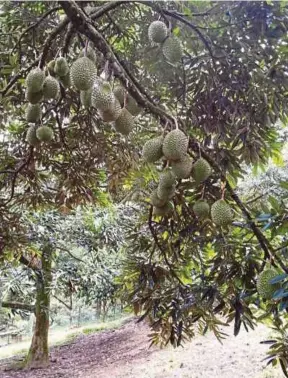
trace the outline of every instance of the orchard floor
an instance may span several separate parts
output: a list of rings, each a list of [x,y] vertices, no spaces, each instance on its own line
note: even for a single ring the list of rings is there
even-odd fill
[[[119,329],[100,332],[95,334],[79,336],[72,343],[52,348],[51,353],[51,365],[49,369],[28,371],[18,370],[7,370],[0,360],[0,378],[170,378],[174,377],[181,378],[263,378],[282,377],[279,370],[264,369],[265,362],[260,361],[264,358],[267,346],[259,343],[269,337],[269,330],[263,326],[259,326],[254,332],[245,333],[244,329],[236,339],[232,334],[232,327],[225,327],[224,332],[229,333],[229,337],[221,344],[210,334],[204,337],[200,335],[182,348],[174,349],[170,347],[160,350],[156,347],[150,348],[148,338],[149,329],[144,323],[136,324],[134,320],[129,320]]]

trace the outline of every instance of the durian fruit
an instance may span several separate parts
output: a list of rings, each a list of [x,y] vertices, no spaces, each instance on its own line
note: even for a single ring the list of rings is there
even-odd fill
[[[170,63],[175,64],[181,61],[182,56],[183,54],[182,47],[180,41],[176,36],[172,35],[170,37],[165,40],[162,47],[162,51],[164,56]]]
[[[204,181],[211,175],[212,171],[210,164],[204,159],[203,158],[199,158],[194,164],[192,170],[192,176],[196,182],[197,183]]]
[[[40,119],[41,115],[41,108],[39,104],[28,104],[26,111],[26,121],[29,123],[34,123],[38,121]]]
[[[33,146],[37,146],[40,142],[37,137],[36,135],[36,131],[37,127],[34,125],[33,125],[29,127],[26,134],[26,140],[29,144]]]
[[[79,58],[72,64],[70,72],[71,81],[74,86],[79,90],[88,90],[88,89],[92,88],[93,84],[97,77],[97,73],[95,64],[87,57],[81,57],[83,58]]]
[[[113,110],[115,106],[115,97],[113,92],[109,83],[105,81],[101,82],[98,82],[94,84],[92,91],[92,105],[99,110],[104,111],[109,110]]]
[[[121,106],[116,97],[114,100],[114,105],[112,109],[104,110],[105,111],[99,110],[98,111],[101,118],[104,122],[109,122],[116,121],[120,115],[122,110]]]
[[[48,70],[50,75],[54,76],[55,74],[55,65],[56,61],[55,60],[51,60],[47,65]]]
[[[166,202],[172,198],[174,198],[173,197],[175,193],[176,186],[174,185],[170,187],[164,187],[159,185],[157,189],[157,194],[159,199],[164,200]]]
[[[163,143],[163,153],[165,157],[169,160],[181,160],[185,155],[187,151],[188,145],[188,139],[186,135],[180,130],[176,129],[171,131],[165,136]]]
[[[161,136],[160,136],[147,141],[144,145],[143,148],[142,152],[143,158],[146,162],[151,163],[153,163],[160,159],[163,155],[162,148],[163,140],[165,139]]]
[[[174,173],[170,170],[169,169],[165,169],[160,175],[159,180],[159,184],[157,189],[157,193],[158,197],[162,200],[168,201],[170,199],[174,196],[175,192],[176,185],[175,184],[176,182]]]
[[[91,107],[91,102],[92,88],[85,91],[80,91],[80,101],[84,108],[88,108]]]
[[[86,56],[87,56],[95,65],[97,61],[97,57],[96,53],[91,45],[88,45],[87,50],[85,55],[85,48],[83,49],[82,50],[79,54],[79,58]]]
[[[117,98],[123,108],[124,103],[124,99],[126,91],[122,86],[116,86],[113,90],[113,92],[116,98]]]
[[[45,72],[38,67],[34,69],[30,71],[31,72],[27,75],[26,82],[27,89],[32,93],[33,92],[38,92],[42,90],[44,80],[45,80]]]
[[[277,283],[273,284],[269,282],[278,275],[278,273],[275,269],[271,268],[267,268],[259,274],[257,281],[257,288],[259,295],[265,299],[271,299],[276,290],[280,289],[280,283]]]
[[[166,203],[166,201],[162,199],[159,198],[157,193],[157,189],[155,189],[151,194],[151,195],[150,199],[153,206],[157,207],[161,207],[165,205]]]
[[[141,112],[141,108],[139,107],[137,103],[131,95],[127,94],[126,103],[126,108],[129,112],[131,114],[134,116],[136,116]],[[122,86],[118,86],[114,88],[113,93],[120,103],[123,108],[124,105],[124,100],[126,92],[126,91]]]
[[[42,101],[43,99],[43,92],[42,90],[38,92],[32,92],[27,88],[25,92],[25,96],[26,100],[27,100],[32,104],[36,104]]]
[[[60,77],[60,80],[63,86],[66,88],[70,87],[71,85],[70,71],[68,71],[68,74],[62,77]]]
[[[172,169],[172,170],[176,177],[179,178],[183,179],[188,178],[191,174],[192,167],[193,163],[192,158],[187,154],[180,159],[182,160],[172,161],[171,165]]]
[[[61,78],[65,76],[69,73],[69,67],[67,61],[64,57],[58,57],[55,62],[54,69],[55,73]]]
[[[116,130],[117,131],[124,135],[128,135],[132,130],[134,125],[134,119],[127,109],[123,108],[119,116],[116,121],[115,120],[114,126]]]
[[[167,169],[166,169],[160,174],[159,181],[159,186],[164,188],[168,188],[173,186],[174,185],[175,185],[176,179],[175,175],[171,170]]]
[[[45,78],[43,85],[43,90],[44,98],[47,99],[57,99],[60,93],[60,86],[58,80],[53,77],[50,75]]]
[[[203,200],[198,200],[193,206],[193,211],[198,218],[204,219],[208,217],[210,212],[210,207],[207,201]]]
[[[39,140],[45,142],[49,142],[53,139],[54,135],[52,128],[51,128],[47,126],[40,126],[36,131],[36,135]]]
[[[141,112],[141,108],[138,105],[134,98],[129,95],[128,95],[126,104],[126,108],[133,116],[137,116]]]
[[[170,202],[168,202],[168,203],[161,207],[153,207],[153,215],[159,216],[163,216],[168,215],[172,213],[174,208],[173,204]]]
[[[225,226],[229,224],[233,221],[233,213],[231,208],[228,203],[225,202],[225,200],[221,199],[217,201],[211,206],[211,217],[213,222],[217,225],[221,226]]]
[[[153,21],[149,26],[148,30],[148,34],[149,40],[154,42],[157,43],[161,43],[164,41],[168,34],[168,30],[166,25],[164,22],[160,21]]]

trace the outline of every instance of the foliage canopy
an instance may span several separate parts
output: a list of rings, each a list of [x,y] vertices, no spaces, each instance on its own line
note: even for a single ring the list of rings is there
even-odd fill
[[[245,198],[245,194],[237,193],[238,180],[244,177],[247,166],[264,169],[270,158],[281,161],[281,149],[285,139],[281,130],[287,123],[288,104],[287,47],[287,2],[204,2],[158,1],[78,2],[70,1],[25,3],[12,1],[3,3],[0,16],[2,61],[0,90],[2,111],[0,128],[3,140],[1,148],[1,257],[12,247],[23,246],[20,209],[34,207],[38,209],[55,206],[66,212],[78,205],[90,202],[107,204],[106,189],[114,201],[129,199],[138,202],[141,210],[137,224],[130,228],[129,258],[122,279],[124,292],[137,309],[143,308],[145,317],[150,315],[154,332],[153,341],[178,345],[187,337],[193,336],[196,323],[202,332],[213,330],[218,338],[224,337],[218,328],[225,321],[234,322],[235,336],[242,326],[253,328],[257,321],[268,319],[285,335],[285,310],[288,304],[286,287],[287,257],[282,252],[287,243],[284,237],[288,226],[285,196],[279,199],[271,196],[265,204]],[[124,102],[131,96],[142,110],[135,120],[133,131],[125,138],[94,109],[81,106],[79,92],[73,87],[62,82],[60,99],[41,102],[42,117],[38,124],[50,126],[54,133],[53,142],[30,147],[26,141],[27,125],[25,118],[25,77],[36,66],[44,69],[55,56],[65,56],[70,66],[88,42],[97,54],[96,65],[98,76],[105,77],[113,87],[120,84],[127,90]],[[213,169],[209,178],[200,183],[190,178],[176,181],[172,211],[163,216],[155,216],[148,198],[157,185],[159,173],[171,163],[166,158],[150,165],[142,160],[142,148],[145,142],[179,127],[189,138],[188,153],[194,163],[202,156]],[[223,197],[233,210],[234,222],[223,228],[209,220],[196,217],[192,209],[196,201],[204,198],[211,205]],[[170,63],[162,45],[153,43],[148,39],[148,28],[151,22],[159,19],[164,22],[172,35],[168,36],[181,42],[182,61]],[[270,264],[278,269],[281,285],[271,301],[264,301],[256,291],[257,276]],[[271,362],[279,359],[284,371],[288,361],[281,351],[271,355]],[[282,182],[282,188],[287,189],[287,182]]]

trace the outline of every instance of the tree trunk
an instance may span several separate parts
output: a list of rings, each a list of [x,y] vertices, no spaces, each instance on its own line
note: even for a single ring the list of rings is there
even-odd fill
[[[49,321],[50,299],[50,288],[52,280],[51,266],[52,262],[52,250],[50,245],[46,245],[43,249],[41,260],[42,264],[42,268],[41,272],[37,274],[37,284],[36,307],[35,313],[36,319],[33,336],[29,352],[28,353],[26,367],[29,368],[43,368],[49,366],[49,354],[48,341]]]

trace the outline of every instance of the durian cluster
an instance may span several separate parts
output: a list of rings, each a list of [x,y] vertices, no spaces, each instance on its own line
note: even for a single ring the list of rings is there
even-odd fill
[[[208,179],[212,172],[211,166],[205,159],[201,157],[193,163],[192,158],[187,154],[188,146],[188,138],[179,128],[171,131],[165,136],[156,137],[149,140],[144,144],[142,154],[144,160],[149,163],[154,163],[163,157],[170,163],[170,168],[165,168],[160,177],[158,188],[154,190],[151,196],[151,202],[154,208],[154,215],[170,215],[173,209],[173,205],[170,201],[173,197],[175,193],[176,183],[176,179],[185,179],[192,177],[195,181],[197,185]],[[211,219],[216,225],[225,226],[231,223],[233,219],[233,214],[229,205],[222,199],[215,202],[211,207],[206,200],[202,199],[193,204],[193,210],[196,216],[200,219],[207,219],[211,213]]]
[[[35,124],[28,128],[26,138],[30,145],[37,146],[41,141],[46,142],[50,142],[54,137],[52,128],[48,126],[37,126],[36,123],[40,123],[42,114],[41,103],[43,100],[58,99],[60,94],[60,82],[63,88],[67,88],[73,85],[76,89],[80,91],[80,102],[86,109],[92,106],[98,110],[99,115],[104,122],[114,122],[114,126],[117,131],[124,135],[128,135],[134,127],[134,117],[138,115],[141,110],[137,103],[126,91],[123,87],[117,86],[112,90],[110,83],[97,76],[97,55],[90,44],[79,53],[78,57],[73,63],[70,68],[65,57],[59,57],[49,62],[45,70],[38,67],[31,71],[26,78],[26,98],[29,102],[26,111],[26,122]]]
[[[50,142],[53,138],[53,130],[48,126],[42,125],[38,127],[35,124],[41,120],[42,112],[41,103],[43,100],[58,99],[60,92],[60,85],[58,80],[50,74],[49,69],[46,72],[38,67],[30,71],[26,78],[26,91],[25,96],[29,103],[26,109],[26,121],[34,124],[29,127],[27,131],[26,138],[30,145],[35,146],[42,142]]]
[[[82,105],[87,109],[91,107],[96,108],[103,122],[114,122],[114,126],[117,131],[124,135],[128,135],[134,127],[134,116],[138,115],[141,110],[134,99],[129,95],[128,95],[123,87],[118,86],[112,90],[110,83],[97,76],[97,71],[96,64],[97,58],[93,49],[89,45],[87,50],[84,49],[76,61],[72,65],[70,75],[72,84],[76,89],[80,91],[80,100]]]
[[[148,36],[150,41],[161,45],[162,53],[166,60],[171,63],[175,64],[182,60],[181,59],[183,54],[182,47],[180,41],[177,37],[170,33],[165,23],[161,21],[153,21],[150,25],[148,29]]]

